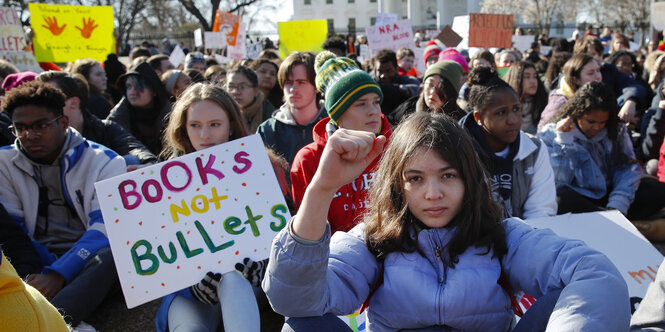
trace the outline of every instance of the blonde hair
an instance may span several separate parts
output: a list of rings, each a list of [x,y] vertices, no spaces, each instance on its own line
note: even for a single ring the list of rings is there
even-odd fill
[[[229,141],[249,135],[245,121],[236,102],[221,87],[206,83],[196,83],[185,90],[173,107],[163,138],[165,148],[160,155],[161,160],[172,159],[195,151],[188,136],[186,128],[187,118],[187,112],[192,105],[203,100],[208,100],[216,103],[226,112],[230,122],[230,132]]]

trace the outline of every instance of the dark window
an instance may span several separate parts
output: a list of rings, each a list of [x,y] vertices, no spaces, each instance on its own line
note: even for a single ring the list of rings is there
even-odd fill
[[[378,1],[374,0],[370,0],[370,3],[375,3]]]
[[[355,3],[355,0],[348,0],[348,3]]]
[[[376,17],[371,17],[370,20],[370,25],[375,25],[376,21]]]
[[[304,0],[304,5],[311,5],[311,0]]]
[[[326,0],[326,4],[333,4],[333,0]]]
[[[334,19],[327,19],[328,28],[328,32],[330,33],[334,33]]]

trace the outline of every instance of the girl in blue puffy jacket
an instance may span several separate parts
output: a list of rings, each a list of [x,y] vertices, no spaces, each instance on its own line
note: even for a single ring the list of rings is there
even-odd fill
[[[367,305],[367,331],[477,331],[540,330],[615,331],[627,330],[630,314],[626,284],[612,263],[603,255],[589,248],[579,241],[560,238],[548,230],[536,230],[515,218],[501,220],[501,211],[493,200],[485,173],[469,137],[462,128],[445,115],[416,113],[398,127],[385,151],[386,138],[370,133],[341,129],[329,137],[315,176],[307,189],[297,215],[275,238],[263,287],[274,309],[289,318],[284,330],[341,331],[343,326],[335,316],[352,314],[364,301]],[[338,232],[331,238],[326,216],[337,188],[357,177],[383,151],[370,195],[372,204],[360,224],[347,233]],[[509,289],[522,290],[539,299],[516,326],[509,293]],[[503,274],[505,282],[502,287],[498,281]]]

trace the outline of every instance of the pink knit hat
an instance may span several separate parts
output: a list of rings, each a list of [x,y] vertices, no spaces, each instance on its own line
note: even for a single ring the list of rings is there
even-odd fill
[[[24,83],[33,81],[39,75],[30,71],[26,71],[7,75],[2,83],[1,88],[6,92],[12,89],[20,86]]]
[[[438,57],[438,61],[447,60],[454,61],[460,64],[460,65],[464,71],[468,73],[469,71],[469,66],[467,60],[454,48],[450,47],[445,50],[440,52]]]

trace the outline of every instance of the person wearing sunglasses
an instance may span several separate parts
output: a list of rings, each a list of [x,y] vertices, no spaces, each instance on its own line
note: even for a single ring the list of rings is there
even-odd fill
[[[17,138],[14,144],[0,149],[0,200],[10,215],[29,236],[42,264],[41,272],[26,276],[26,282],[39,291],[56,307],[62,310],[67,323],[75,328],[98,307],[117,282],[117,277],[101,212],[94,186],[95,182],[123,174],[126,167],[124,160],[114,152],[92,141],[85,140],[76,130],[69,128],[69,118],[63,114],[66,97],[61,91],[43,82],[34,81],[13,89],[6,94],[2,107],[11,119],[10,129]],[[34,251],[27,250],[19,255],[35,255]]]

